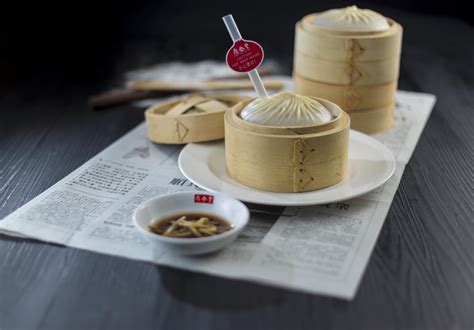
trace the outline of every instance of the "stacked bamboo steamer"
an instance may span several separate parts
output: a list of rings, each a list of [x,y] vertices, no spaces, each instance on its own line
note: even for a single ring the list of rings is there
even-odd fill
[[[296,24],[294,63],[293,76],[296,92],[306,95],[325,98],[341,106],[351,116],[351,128],[368,133],[374,133],[391,127],[392,125],[399,70],[402,34],[402,27],[396,22],[373,11],[352,6],[341,9],[336,9],[308,15]]]

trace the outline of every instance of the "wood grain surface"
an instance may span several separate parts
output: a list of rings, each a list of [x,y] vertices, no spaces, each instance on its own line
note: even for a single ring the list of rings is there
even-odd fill
[[[411,160],[408,164],[355,299],[350,302],[210,276],[18,238],[0,236],[0,329],[384,329],[474,329],[474,240],[473,191],[474,27],[455,19],[407,13],[387,8],[374,7],[404,25],[404,34],[399,89],[437,94],[438,101]],[[150,25],[152,20],[146,20],[148,30],[161,31],[150,39],[126,39],[126,46],[116,48],[102,80],[80,83],[59,74],[39,74],[18,81],[0,94],[0,218],[4,217],[55,183],[143,120],[143,111],[125,105],[113,111],[92,112],[87,106],[87,96],[119,82],[121,73],[128,69],[170,59],[199,60],[199,56],[221,58],[228,47],[226,32],[220,22],[208,25],[210,30],[222,28],[222,43],[215,37],[202,41],[192,56],[189,50],[194,46],[180,43],[179,32]],[[269,50],[266,55],[278,54],[287,74],[291,73],[293,26],[308,10],[289,13],[282,10],[267,20],[267,32],[260,26],[253,27],[262,44]],[[176,16],[155,24],[185,20],[185,13]],[[185,31],[189,41],[199,32]],[[158,45],[153,41],[157,38],[170,38]],[[218,12],[206,8],[207,17]],[[270,30],[276,26],[281,29],[280,34]],[[205,13],[203,8],[192,15]],[[252,31],[252,26],[247,25],[245,31]],[[271,222],[276,216],[268,214]]]

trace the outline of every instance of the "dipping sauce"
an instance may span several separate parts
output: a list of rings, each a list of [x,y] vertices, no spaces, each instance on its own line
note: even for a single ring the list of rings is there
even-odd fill
[[[158,219],[149,225],[149,230],[153,233],[160,235],[169,237],[188,238],[204,237],[217,235],[232,229],[232,224],[223,218],[213,214],[200,212],[184,212],[163,217]]]

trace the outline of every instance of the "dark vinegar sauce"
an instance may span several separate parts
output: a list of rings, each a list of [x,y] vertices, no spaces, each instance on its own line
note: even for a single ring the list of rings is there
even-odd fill
[[[149,230],[153,233],[160,235],[169,237],[188,238],[192,238],[205,237],[217,235],[232,229],[232,224],[223,218],[214,214],[202,212],[183,212],[166,216],[158,219],[149,225]]]

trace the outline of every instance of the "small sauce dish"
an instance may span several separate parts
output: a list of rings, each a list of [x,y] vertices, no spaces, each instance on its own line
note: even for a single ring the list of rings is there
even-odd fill
[[[220,193],[198,192],[179,192],[177,193],[169,194],[156,197],[142,203],[134,212],[133,217],[134,225],[156,248],[166,250],[173,253],[185,255],[193,255],[209,253],[222,249],[236,239],[239,234],[247,224],[249,220],[249,210],[243,203],[238,200]],[[155,223],[161,219],[168,219],[174,215],[178,218],[182,215],[187,213],[192,214],[207,214],[227,221],[232,226],[228,230],[211,236],[193,237],[170,237],[158,234],[151,231],[149,226]]]

